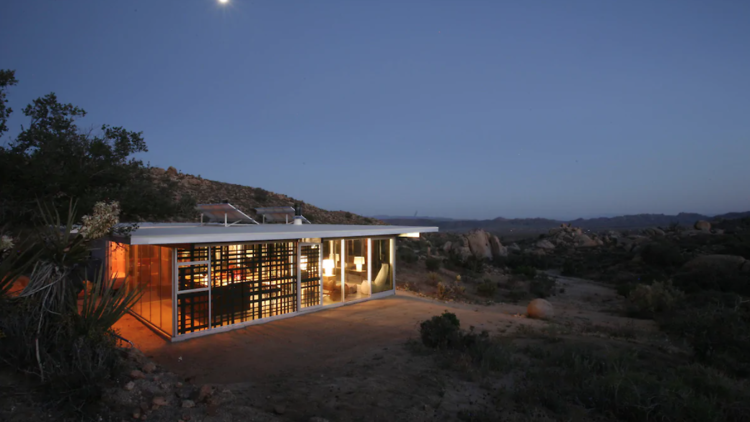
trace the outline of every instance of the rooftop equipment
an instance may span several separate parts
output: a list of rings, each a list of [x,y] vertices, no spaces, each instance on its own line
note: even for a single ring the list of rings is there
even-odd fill
[[[301,215],[301,206],[297,203],[294,207],[289,206],[269,207],[255,208],[257,214],[262,216],[262,220],[263,224],[270,223],[278,223],[289,224],[293,222],[295,224],[303,224],[301,223],[311,224],[311,222]]]
[[[259,223],[229,203],[225,201],[224,203],[212,204],[199,204],[195,207],[201,214],[201,224],[204,224],[204,216],[208,218],[208,223],[216,223],[223,224],[227,227],[232,225],[245,224],[259,224]]]

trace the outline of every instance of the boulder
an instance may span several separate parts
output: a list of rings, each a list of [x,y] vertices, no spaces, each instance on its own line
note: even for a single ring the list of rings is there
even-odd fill
[[[741,270],[744,273],[750,273],[750,260],[746,260],[744,264],[742,265]]]
[[[472,254],[471,250],[467,247],[461,247],[459,248],[455,248],[451,250],[459,257],[459,258],[461,262],[466,262],[472,255]]]
[[[443,246],[443,250],[447,255],[450,251],[452,246],[452,242],[451,241],[447,241]]]
[[[581,247],[593,247],[598,246],[598,243],[585,234],[580,234],[576,236],[574,240],[575,240],[576,246]]]
[[[520,246],[515,243],[513,243],[506,248],[510,251],[520,252],[521,250]]]
[[[552,304],[546,300],[537,298],[531,301],[527,307],[527,314],[529,318],[542,319],[551,319],[554,315],[554,309]]]
[[[740,256],[728,255],[703,255],[695,258],[686,263],[682,268],[686,270],[691,270],[710,266],[723,268],[722,269],[738,271],[744,269],[748,261],[744,258]]]
[[[538,248],[545,249],[555,249],[555,245],[553,243],[546,239],[542,239],[536,243],[536,247]]]
[[[177,169],[171,166],[166,170],[166,174],[170,176],[175,177],[179,174],[178,173]]]
[[[703,220],[698,220],[694,225],[694,229],[702,231],[709,232],[711,228],[711,224],[707,221]]]
[[[468,233],[466,236],[471,253],[478,259],[486,259],[491,260],[493,256],[489,238],[489,234],[482,230],[479,230]]]
[[[491,252],[494,258],[504,257],[508,255],[508,251],[507,247],[503,246],[499,240],[497,236],[493,235],[490,238]]]

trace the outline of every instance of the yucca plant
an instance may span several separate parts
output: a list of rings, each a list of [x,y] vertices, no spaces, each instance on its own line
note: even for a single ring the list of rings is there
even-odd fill
[[[103,271],[99,271],[83,292],[82,305],[79,310],[76,306],[77,317],[76,321],[79,332],[86,333],[109,330],[140,298],[144,289],[140,286],[131,289],[127,288],[127,280],[119,290],[114,288],[116,278],[109,276],[104,276]]]

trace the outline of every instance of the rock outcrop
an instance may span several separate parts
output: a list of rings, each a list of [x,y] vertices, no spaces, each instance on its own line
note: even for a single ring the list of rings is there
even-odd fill
[[[467,234],[466,237],[470,249],[475,258],[480,259],[486,259],[491,260],[493,256],[488,233],[482,230],[476,230],[478,231],[473,231]]]
[[[490,238],[491,251],[493,257],[504,257],[508,255],[508,248],[502,245],[498,237],[492,234]]]
[[[465,262],[472,257],[482,260],[491,260],[495,258],[508,256],[508,248],[502,245],[498,237],[488,233],[483,230],[476,230],[465,234],[457,241],[453,242],[449,241],[443,245],[443,252],[448,255],[453,255],[458,257],[461,261]]]

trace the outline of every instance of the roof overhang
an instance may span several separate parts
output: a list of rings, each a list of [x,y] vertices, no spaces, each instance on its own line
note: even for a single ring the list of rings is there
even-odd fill
[[[236,243],[314,238],[338,238],[361,237],[392,236],[408,235],[413,238],[417,233],[437,232],[439,227],[404,226],[308,224],[304,225],[282,224],[250,225],[225,227],[216,225],[155,224],[151,225],[142,225],[131,233],[128,243],[132,245],[162,245],[196,243]]]

